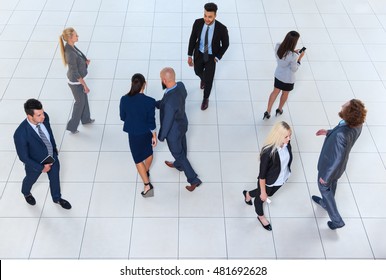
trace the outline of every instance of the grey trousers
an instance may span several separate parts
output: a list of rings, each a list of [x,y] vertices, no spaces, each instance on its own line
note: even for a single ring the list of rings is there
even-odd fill
[[[342,218],[339,213],[337,207],[335,199],[335,194],[337,186],[337,180],[333,180],[329,185],[324,185],[319,182],[319,175],[318,178],[318,184],[319,190],[322,196],[322,200],[320,201],[320,205],[327,211],[330,218],[332,222],[335,226],[341,227],[345,225]]]
[[[72,85],[68,84],[71,90],[75,100],[75,102],[73,107],[72,116],[67,125],[67,130],[71,131],[73,132],[77,130],[80,120],[82,124],[86,124],[90,122],[91,120],[90,116],[90,112],[88,100],[88,97],[86,93],[84,93],[82,85]]]

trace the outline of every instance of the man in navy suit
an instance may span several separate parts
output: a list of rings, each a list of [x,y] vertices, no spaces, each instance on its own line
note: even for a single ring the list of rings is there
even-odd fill
[[[188,66],[194,66],[195,74],[201,79],[200,88],[204,89],[204,93],[201,110],[205,110],[208,108],[209,98],[213,83],[215,73],[216,63],[222,58],[229,46],[229,40],[228,31],[225,25],[216,20],[217,6],[215,3],[207,3],[204,7],[204,18],[196,19],[193,25],[188,47]]]
[[[26,175],[22,184],[22,192],[28,204],[35,205],[36,201],[31,192],[32,187],[39,177],[41,173],[47,173],[49,178],[51,195],[54,203],[58,203],[65,209],[71,209],[71,204],[67,201],[61,198],[59,174],[60,166],[58,156],[58,152],[53,134],[50,126],[48,114],[44,112],[41,102],[35,99],[28,99],[24,105],[24,110],[28,117],[19,125],[14,134],[14,140],[18,156],[25,166]],[[46,163],[45,160],[50,155],[55,161],[51,163]]]
[[[326,210],[331,220],[327,224],[330,229],[334,230],[343,227],[345,224],[338,211],[335,199],[335,195],[337,186],[337,182],[344,172],[346,167],[351,149],[360,135],[361,134],[362,126],[365,120],[367,112],[363,103],[357,99],[352,99],[343,105],[339,115],[342,119],[338,125],[334,128],[329,130],[321,129],[316,132],[317,136],[322,135],[326,135],[320,155],[318,163],[318,186],[322,197],[312,196],[312,200]]]
[[[188,181],[191,185],[186,187],[187,191],[192,191],[202,183],[193,169],[187,157],[187,152],[186,133],[188,129],[188,120],[185,111],[185,100],[187,96],[187,92],[183,83],[181,82],[175,82],[175,71],[171,68],[167,67],[161,70],[160,75],[163,89],[166,89],[162,100],[157,101],[156,106],[160,111],[160,128],[158,138],[161,141],[167,140],[167,143],[170,151],[175,159],[175,162],[165,161],[166,165],[172,168],[176,168],[180,171],[184,171]]]

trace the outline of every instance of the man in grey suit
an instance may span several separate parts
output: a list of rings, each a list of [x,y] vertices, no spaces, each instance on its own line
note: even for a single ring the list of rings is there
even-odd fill
[[[345,171],[351,149],[360,135],[367,112],[363,103],[357,99],[352,99],[343,105],[339,115],[342,119],[336,127],[330,130],[321,129],[316,132],[317,136],[322,135],[326,135],[326,137],[321,151],[318,163],[318,186],[322,197],[312,196],[313,201],[325,209],[328,213],[331,220],[327,224],[330,229],[334,230],[343,227],[345,224],[338,211],[335,199],[335,194],[338,180]]]
[[[184,172],[190,185],[185,187],[188,191],[192,191],[202,183],[193,169],[187,157],[187,152],[186,133],[188,129],[188,120],[185,111],[185,100],[187,96],[187,92],[183,83],[175,81],[175,71],[171,67],[167,67],[161,70],[160,75],[162,86],[165,91],[162,100],[157,101],[156,106],[160,111],[160,128],[158,138],[161,141],[167,140],[167,143],[170,151],[175,159],[175,162],[165,161],[165,163],[168,167],[177,169]]]

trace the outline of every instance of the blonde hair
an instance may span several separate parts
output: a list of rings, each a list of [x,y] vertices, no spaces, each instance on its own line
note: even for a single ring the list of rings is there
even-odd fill
[[[75,29],[71,27],[70,27],[63,30],[62,35],[60,35],[59,40],[59,45],[61,53],[62,61],[65,66],[67,66],[68,63],[67,63],[65,55],[65,49],[64,42],[62,41],[68,42],[68,41],[73,35],[75,31]]]
[[[283,121],[279,121],[281,122],[278,122],[273,126],[266,139],[262,150],[261,153],[262,153],[266,150],[272,148],[272,150],[270,154],[272,156],[283,143],[283,139],[285,138],[287,133],[290,132],[291,134],[291,129],[289,125],[285,122]]]

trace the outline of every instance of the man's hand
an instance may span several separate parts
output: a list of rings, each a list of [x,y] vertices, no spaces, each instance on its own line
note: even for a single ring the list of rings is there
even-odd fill
[[[45,164],[43,169],[42,172],[45,173],[49,172],[51,168],[51,165],[53,164]]]
[[[194,65],[192,57],[188,57],[188,65],[191,67]]]
[[[316,132],[316,136],[325,135],[327,134],[327,130],[323,129],[321,129]]]

